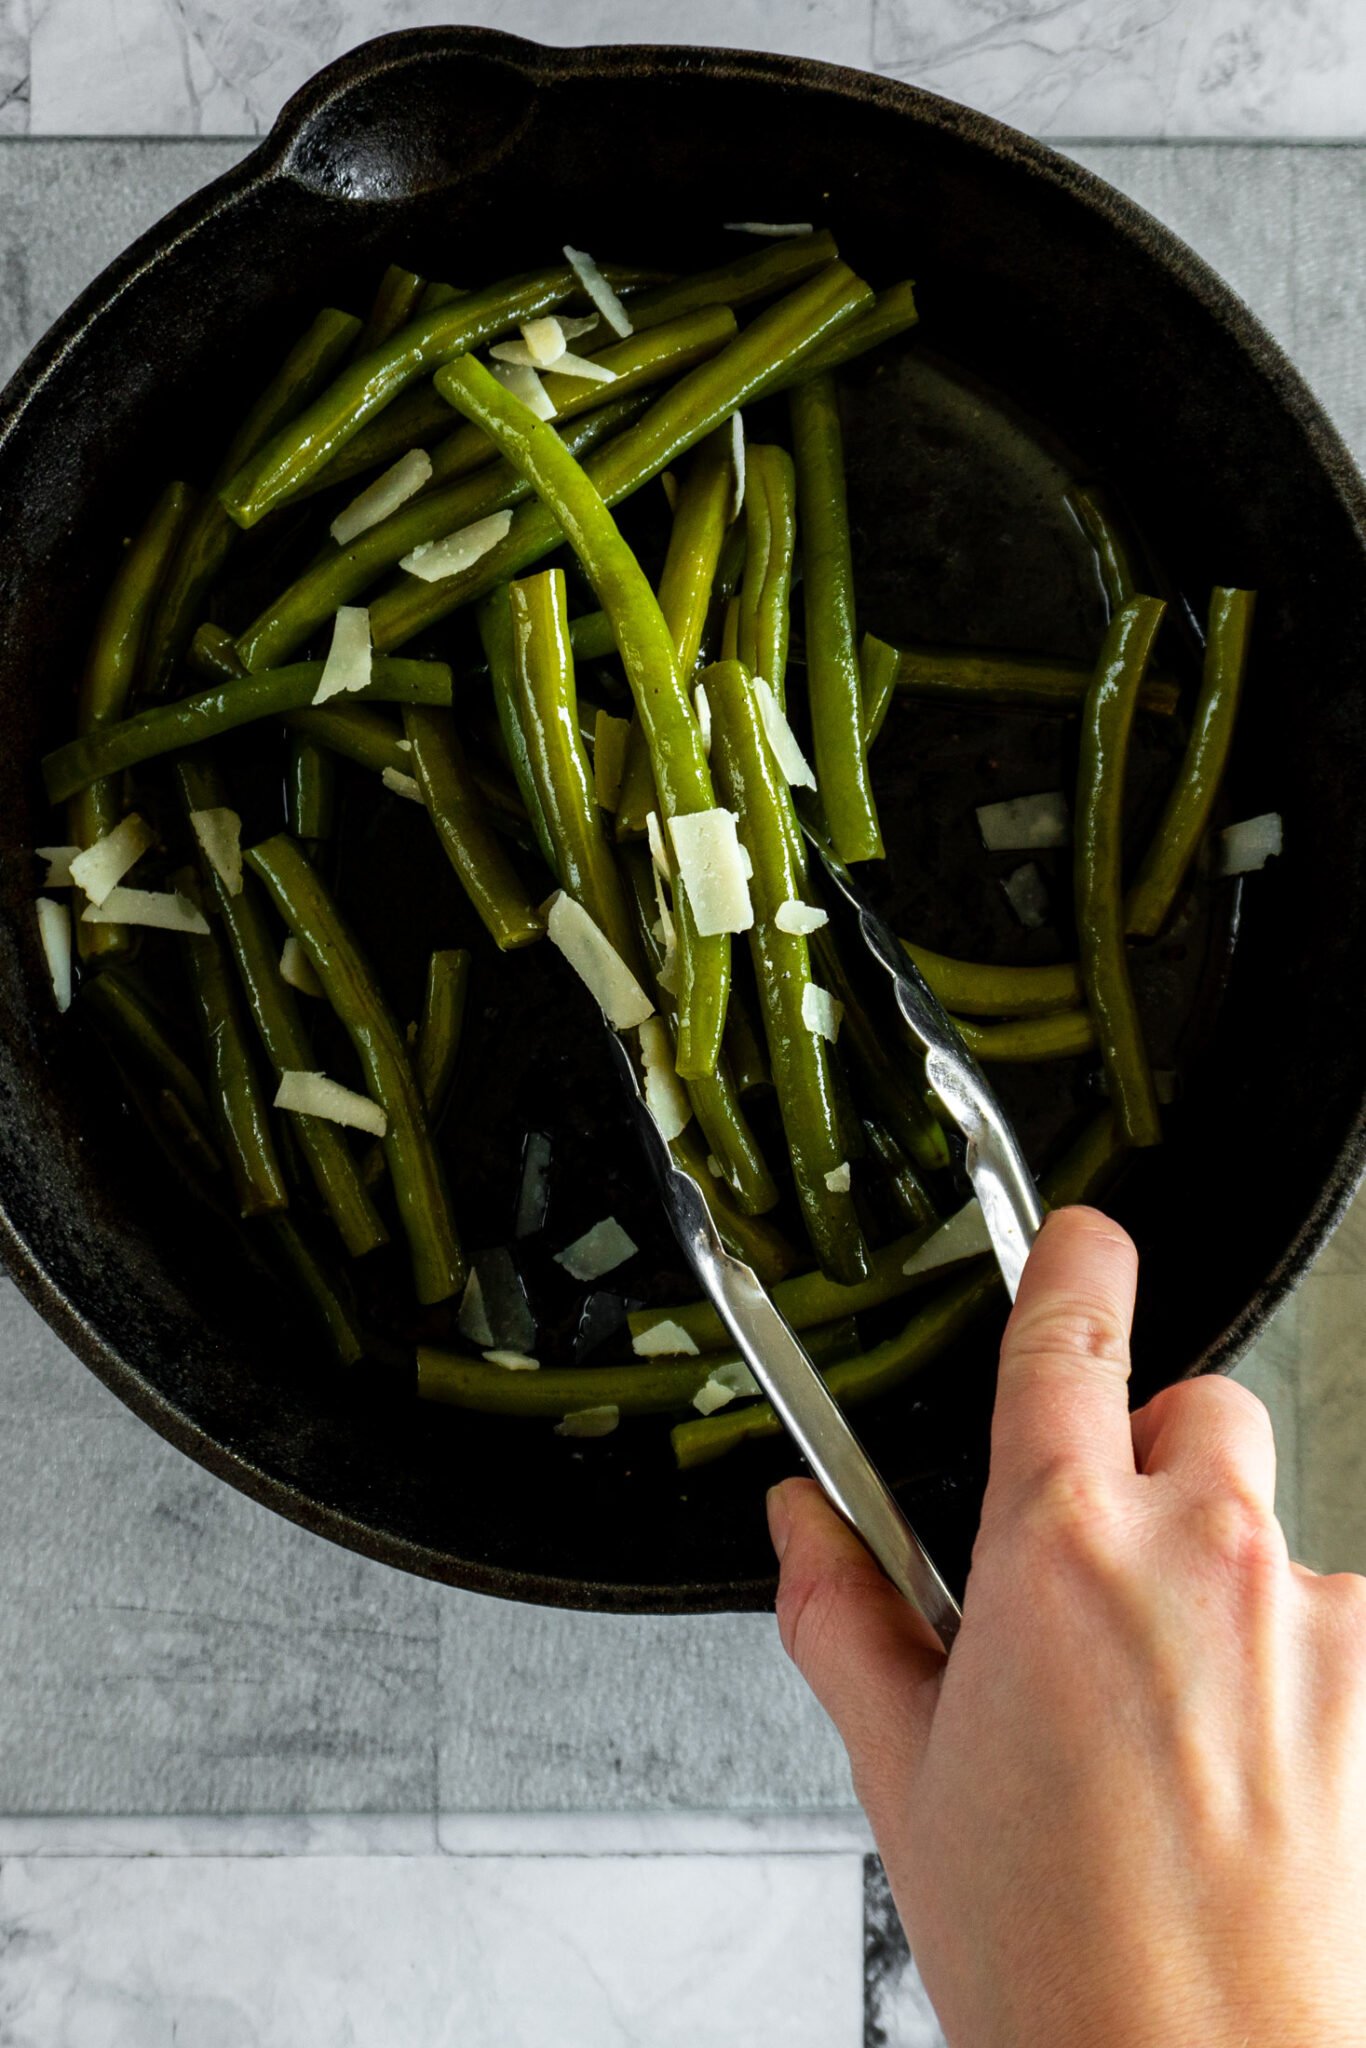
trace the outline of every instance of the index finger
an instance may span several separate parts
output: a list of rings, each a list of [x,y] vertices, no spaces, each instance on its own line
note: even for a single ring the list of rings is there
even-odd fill
[[[1137,1255],[1127,1232],[1099,1211],[1078,1206],[1051,1212],[1029,1257],[1003,1340],[992,1431],[990,1491],[1026,1489],[1061,1461],[1075,1460],[1094,1470],[1134,1474],[1135,1464],[1128,1408],[1129,1344],[1137,1276]]]

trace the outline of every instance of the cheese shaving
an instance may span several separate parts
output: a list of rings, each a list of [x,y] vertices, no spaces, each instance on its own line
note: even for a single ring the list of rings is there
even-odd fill
[[[609,367],[566,350],[555,364],[555,374],[607,385],[617,380],[618,373]]]
[[[688,1095],[678,1077],[668,1031],[661,1018],[654,1016],[640,1026],[640,1049],[644,1073],[644,1090],[646,1105],[666,1142],[670,1142],[681,1134],[691,1120],[692,1110]]]
[[[130,813],[70,862],[70,879],[95,904],[103,904],[111,892],[155,840],[151,829],[137,813]]]
[[[537,371],[528,365],[493,361],[488,366],[500,383],[539,420],[547,421],[555,419],[556,408]]]
[[[699,1348],[688,1332],[675,1322],[666,1319],[652,1325],[633,1338],[633,1351],[638,1356],[699,1356]]]
[[[500,360],[540,370],[552,366],[566,350],[567,338],[561,321],[554,316],[543,316],[520,323],[520,341],[495,344],[489,352]]]
[[[1283,850],[1283,831],[1280,813],[1268,813],[1230,825],[1219,834],[1216,844],[1214,871],[1219,876],[1228,877],[1261,870],[1269,857],[1280,856]]]
[[[565,244],[563,252],[566,260],[574,271],[586,295],[618,336],[624,338],[633,332],[632,324],[624,306],[596,263],[586,252]]]
[[[367,1096],[343,1086],[323,1073],[286,1069],[280,1076],[274,1102],[276,1108],[313,1116],[381,1138],[386,1134],[388,1120],[382,1108]]]
[[[546,1132],[530,1131],[526,1137],[513,1236],[519,1239],[538,1233],[544,1223],[549,1201],[549,1177],[552,1154],[552,1140]]]
[[[754,686],[760,717],[769,746],[779,770],[789,786],[805,787],[814,791],[817,786],[814,772],[804,755],[772,687],[764,678],[755,676]]]
[[[826,990],[809,981],[803,988],[802,1001],[802,1020],[809,1032],[824,1038],[832,1044],[836,1041],[843,1012],[843,1004]]]
[[[472,1343],[481,1347],[494,1345],[494,1335],[485,1304],[478,1269],[472,1267],[462,1296],[457,1316],[457,1329]]]
[[[498,545],[505,537],[512,523],[512,510],[506,509],[474,522],[433,542],[424,543],[400,560],[400,568],[426,582],[436,582],[463,572]]]
[[[183,894],[142,891],[119,886],[111,890],[101,905],[90,904],[82,915],[82,923],[103,924],[117,923],[198,935],[208,934],[209,926],[201,912]]]
[[[708,1415],[731,1403],[736,1398],[733,1390],[725,1386],[714,1377],[710,1377],[693,1397],[692,1406],[701,1415]]]
[[[612,1433],[619,1426],[620,1408],[614,1404],[604,1404],[567,1413],[561,1422],[554,1426],[554,1433],[563,1437],[597,1438]]]
[[[540,1369],[540,1362],[535,1358],[512,1349],[495,1349],[484,1349],[482,1356],[489,1363],[508,1371],[534,1371]]]
[[[652,810],[646,816],[646,834],[648,847],[655,870],[670,882],[673,878],[673,869],[665,844],[658,814]]]
[[[903,1274],[915,1277],[991,1252],[991,1242],[979,1201],[974,1198],[961,1207],[924,1242],[903,1264]]]
[[[630,726],[629,721],[600,709],[595,718],[593,760],[596,802],[605,810],[615,813],[619,801]]]
[[[70,910],[66,904],[47,897],[37,897],[36,905],[40,939],[51,979],[55,1001],[59,1012],[64,1014],[69,1009],[72,998],[72,931]]]
[[[635,1242],[612,1215],[602,1219],[553,1257],[576,1281],[589,1282],[616,1268],[634,1255],[639,1250]]]
[[[790,935],[808,936],[828,924],[828,914],[824,909],[809,905],[796,899],[788,899],[779,905],[774,915],[774,923],[777,929]]]
[[[232,897],[240,894],[244,885],[240,837],[242,820],[236,811],[225,805],[190,811],[190,822],[197,841],[209,865]]]
[[[63,888],[72,886],[71,864],[83,849],[73,845],[40,847],[35,849],[36,855],[47,863],[43,886],[47,888]]]
[[[747,931],[754,925],[754,915],[733,812],[721,807],[669,818],[668,827],[682,885],[686,892],[698,934],[703,937]]]
[[[713,1382],[729,1389],[733,1394],[743,1397],[758,1396],[763,1390],[748,1367],[740,1358],[714,1365],[710,1377]]]
[[[815,231],[811,222],[773,223],[752,221],[727,223],[723,224],[726,231],[743,233],[761,237],[780,238],[808,236]]]
[[[1066,798],[1061,791],[1048,791],[1001,801],[977,807],[976,814],[984,845],[988,851],[1038,850],[1067,846],[1071,837],[1070,815]]]
[[[312,701],[318,706],[341,694],[353,693],[368,687],[372,674],[372,651],[368,607],[341,606],[336,613],[332,640],[321,677]]]
[[[424,800],[418,779],[388,764],[382,771],[381,777],[384,787],[394,794],[422,805]]]
[[[714,1154],[708,1153],[705,1163],[708,1171],[716,1180],[725,1180],[724,1170],[720,1162]]]
[[[282,979],[298,992],[314,998],[322,998],[324,991],[311,962],[297,938],[292,933],[285,938],[280,959],[280,971]]]
[[[728,523],[738,518],[744,504],[746,472],[746,448],[743,422],[741,412],[737,410],[730,416],[732,489],[727,512]]]
[[[432,463],[424,449],[411,449],[347,505],[331,523],[330,532],[339,547],[344,547],[362,534],[388,517],[432,479]]]
[[[710,758],[713,732],[711,708],[705,687],[699,682],[694,693],[694,707],[701,735],[703,751]]]
[[[851,1169],[849,1161],[845,1161],[824,1174],[824,1180],[827,1190],[832,1193],[842,1193],[849,1192],[851,1188]]]
[[[585,984],[612,1024],[619,1030],[639,1025],[653,1014],[653,1006],[633,974],[589,914],[562,890],[552,898],[547,921],[547,935]]]

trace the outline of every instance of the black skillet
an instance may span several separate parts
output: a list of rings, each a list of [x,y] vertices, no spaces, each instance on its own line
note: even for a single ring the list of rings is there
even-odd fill
[[[640,48],[555,51],[479,31],[433,29],[372,41],[306,86],[246,162],[178,209],[109,268],[32,353],[0,408],[3,757],[0,761],[0,1185],[6,1262],[28,1296],[90,1368],[155,1429],[224,1479],[313,1530],[392,1564],[505,1597],[639,1612],[758,1607],[772,1598],[762,1490],[790,1461],[781,1447],[678,1480],[656,1425],[574,1451],[545,1431],[448,1416],[327,1375],[279,1294],[165,1181],[88,1036],[53,1015],[34,927],[31,846],[52,837],[34,762],[67,729],[72,682],[112,553],[160,480],[209,454],[283,344],[321,300],[359,305],[386,259],[465,283],[548,260],[566,239],[604,254],[682,267],[739,246],[719,225],[739,217],[828,223],[849,260],[876,282],[916,277],[924,323],[912,345],[851,379],[849,435],[865,624],[881,632],[1086,653],[1102,617],[1090,559],[1058,511],[1054,454],[1106,481],[1196,608],[1213,581],[1259,588],[1258,649],[1228,797],[1232,813],[1282,812],[1287,852],[1249,886],[1214,892],[1187,931],[1144,965],[1151,996],[1173,987],[1188,1022],[1167,1053],[1184,1078],[1167,1145],[1129,1170],[1113,1200],[1144,1251],[1135,1392],[1232,1363],[1324,1241],[1363,1168],[1366,734],[1359,671],[1366,634],[1362,483],[1320,410],[1256,320],[1174,237],[1095,178],[1001,125],[899,84],[785,58]],[[1021,935],[971,834],[971,803],[1067,777],[1067,737],[1037,719],[931,717],[903,704],[880,744],[885,811],[896,820],[897,910],[933,943],[1043,957],[1058,934]],[[964,1575],[981,1485],[992,1332],[868,1418],[870,1442],[954,1578]],[[539,984],[519,1035],[483,1024],[475,1055],[488,1110],[465,1191],[491,1242],[515,1163],[494,1155],[517,1123],[560,1113],[548,1051],[566,1038],[557,996]],[[1012,1098],[1035,1142],[1066,1134],[1087,1109],[1085,1080],[1069,1068],[1024,1082]],[[561,1155],[590,1175],[616,1108],[581,1071]],[[607,1196],[634,1200],[626,1164]]]

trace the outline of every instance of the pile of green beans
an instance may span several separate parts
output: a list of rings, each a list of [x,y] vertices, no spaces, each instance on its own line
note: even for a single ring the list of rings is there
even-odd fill
[[[962,1197],[940,1111],[828,920],[801,826],[820,828],[846,863],[885,860],[877,760],[934,700],[966,719],[1005,706],[1064,721],[1076,742],[1071,928],[1051,961],[964,960],[905,936],[908,952],[983,1063],[1077,1060],[1110,1097],[1043,1183],[1051,1202],[1094,1196],[1129,1149],[1158,1142],[1162,1124],[1132,974],[1137,949],[1162,936],[1198,869],[1227,764],[1248,656],[1253,594],[1215,590],[1199,689],[1187,690],[1159,598],[1142,594],[1150,562],[1098,488],[1078,482],[1066,496],[1110,622],[1092,663],[1037,653],[892,644],[858,616],[858,479],[845,475],[841,376],[859,357],[904,341],[918,317],[910,283],[870,289],[823,230],[777,239],[689,277],[606,266],[631,330],[619,336],[565,264],[461,289],[390,264],[367,306],[321,309],[264,381],[221,446],[194,450],[191,484],[166,484],[123,553],[98,616],[66,734],[40,765],[73,847],[88,850],[136,814],[153,827],[113,921],[78,921],[77,1015],[99,1038],[176,1171],[274,1266],[339,1366],[407,1358],[420,1397],[516,1422],[592,1409],[671,1418],[682,1468],[778,1430],[772,1411],[739,1383],[719,1317],[703,1302],[637,1308],[599,1358],[507,1358],[471,1337],[485,1311],[464,1240],[512,1239],[513,1219],[458,1214],[472,1032],[488,1030],[490,964],[515,980],[568,897],[654,1012],[638,1041],[651,1099],[729,1249],[752,1264],[844,1402],[885,1394],[940,1353],[998,1300],[991,1265],[904,1271]],[[353,885],[357,837],[375,806],[418,805],[470,913],[463,924],[402,898],[425,943],[421,1008],[406,1028],[382,969],[392,949]],[[675,821],[730,812],[750,895],[747,926],[716,932],[672,841]],[[1155,829],[1136,851],[1126,756],[1136,718],[1186,743]],[[545,408],[497,343],[543,346],[555,315],[576,319],[567,366],[539,373]],[[276,1105],[285,1077],[326,1076],[339,1120]],[[593,1030],[593,1008],[566,961],[557,963],[566,1030]],[[480,536],[449,574],[424,575],[421,552],[474,529]],[[336,515],[372,487],[385,496],[370,524],[334,540]],[[371,653],[352,674],[333,662],[356,613]],[[178,906],[164,931],[135,923],[147,890]],[[380,476],[397,463],[412,485],[405,499]]]

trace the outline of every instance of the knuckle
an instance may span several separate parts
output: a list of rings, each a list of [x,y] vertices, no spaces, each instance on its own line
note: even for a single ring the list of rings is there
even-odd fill
[[[1287,1570],[1288,1550],[1281,1526],[1264,1502],[1251,1492],[1231,1486],[1198,1501],[1194,1506],[1197,1540],[1204,1549],[1240,1575],[1260,1583]]]
[[[775,1611],[783,1649],[801,1672],[807,1673],[821,1666],[838,1631],[838,1623],[856,1589],[851,1582],[864,1576],[856,1567],[836,1565],[813,1571],[801,1569],[784,1573],[780,1579]]]
[[[1029,1312],[1015,1322],[1009,1337],[1013,1363],[1066,1361],[1089,1367],[1099,1365],[1115,1368],[1127,1377],[1129,1366],[1129,1340],[1126,1322],[1104,1302],[1077,1301]]]
[[[1095,1471],[1078,1460],[1058,1458],[1041,1470],[1020,1510],[1020,1530],[1024,1540],[1047,1556],[1092,1570],[1108,1567],[1117,1554],[1116,1507],[1110,1485]]]

